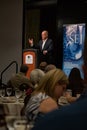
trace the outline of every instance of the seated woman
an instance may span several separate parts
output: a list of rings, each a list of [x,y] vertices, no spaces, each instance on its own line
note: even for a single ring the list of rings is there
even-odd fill
[[[47,73],[43,77],[40,81],[37,88],[36,88],[32,94],[30,99],[27,105],[25,110],[25,114],[28,120],[28,121],[32,121],[33,122],[38,121],[39,117],[40,117],[45,114],[56,109],[58,109],[58,101],[59,97],[63,94],[64,90],[65,90],[68,83],[68,79],[64,72],[62,70],[58,69],[55,69],[51,70]]]
[[[72,96],[77,97],[78,95],[79,93],[79,95],[83,92],[84,88],[83,79],[81,77],[80,70],[77,68],[75,67],[71,69],[70,73],[68,79],[69,77],[69,83],[67,87],[67,88],[72,90]]]
[[[71,69],[68,79],[69,79],[69,83],[67,87],[67,91],[65,92],[64,97],[65,97],[67,102],[70,103],[72,103],[78,100],[79,96],[83,93],[84,87],[84,83],[82,78],[81,77],[80,70],[77,68],[75,67]],[[71,91],[71,92],[68,91],[72,90]]]

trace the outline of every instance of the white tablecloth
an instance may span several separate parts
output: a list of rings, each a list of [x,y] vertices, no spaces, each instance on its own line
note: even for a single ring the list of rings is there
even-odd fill
[[[23,100],[24,99],[19,99],[19,102],[16,102],[16,98],[14,97],[3,97],[5,98],[0,98],[0,105],[2,105],[3,106],[5,115],[13,116],[17,116],[15,115],[20,116],[21,113],[20,113],[23,106],[24,105]]]

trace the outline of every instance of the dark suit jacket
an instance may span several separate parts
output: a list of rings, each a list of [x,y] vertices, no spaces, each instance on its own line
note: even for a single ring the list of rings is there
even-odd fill
[[[40,50],[39,51],[39,56],[40,62],[45,61],[49,64],[53,63],[53,51],[54,47],[53,49],[53,43],[52,39],[47,39],[47,40],[44,46],[43,50],[42,51],[42,47],[43,41],[41,39],[38,44],[34,44],[33,48]],[[45,50],[47,50],[48,53],[45,55],[43,55],[43,51]]]
[[[49,53],[53,51],[53,41],[51,39],[47,39],[47,40],[42,51],[42,45],[43,44],[42,40],[39,41],[38,46],[41,52],[45,50],[49,51],[47,52]]]
[[[54,112],[49,113],[42,118],[41,117],[40,121],[37,122],[35,126],[32,130],[87,130],[87,97],[84,98],[84,99],[74,103],[68,106],[65,106],[61,108],[58,110],[52,111]]]

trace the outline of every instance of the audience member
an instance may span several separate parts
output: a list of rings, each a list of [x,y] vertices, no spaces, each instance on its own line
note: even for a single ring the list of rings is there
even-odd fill
[[[40,69],[43,71],[45,71],[46,65],[47,67],[47,62],[43,61],[45,62],[41,62],[39,66],[39,70]]]
[[[48,64],[53,63],[53,43],[52,39],[48,38],[48,31],[44,30],[43,32],[42,30],[41,37],[42,38],[37,45],[33,43],[35,42],[34,41],[33,38],[29,39],[31,38],[28,39],[29,43],[29,44],[33,49],[33,47],[38,49],[39,51],[39,57],[40,55],[39,59],[40,57],[40,62],[39,63],[43,62],[44,61],[48,63]]]
[[[84,85],[83,80],[81,77],[80,70],[79,69],[75,67],[74,69],[73,67],[69,75],[69,83],[67,87],[67,90],[64,94],[64,96],[68,102],[69,103],[71,104],[72,103],[78,100],[79,100],[79,96],[83,93],[84,89]],[[69,92],[70,91],[72,92]]]
[[[30,79],[26,77],[26,74],[28,70],[28,66],[24,64],[21,65],[21,67],[20,67],[20,72],[19,72],[16,74],[9,80],[7,84],[8,84],[8,86],[10,86],[13,87],[14,89],[21,89],[20,87],[22,84],[26,84],[27,86],[32,87],[32,83],[30,82]],[[23,89],[23,88],[22,89]]]
[[[45,74],[42,70],[38,69],[35,69],[31,71],[30,76],[30,80],[33,86],[34,87],[29,87],[29,89],[27,89],[26,94],[24,101],[24,105],[21,111],[21,115],[23,116],[25,111],[26,106],[30,98],[33,91],[35,90],[39,83],[41,79]]]
[[[25,109],[28,102],[31,97],[31,95],[34,90],[34,88],[33,87],[29,87],[26,91],[26,94],[24,100],[24,104],[22,108],[20,113],[22,117],[23,116],[25,115]]]
[[[41,79],[45,74],[42,70],[38,69],[35,69],[31,71],[30,74],[30,80],[34,87],[35,89],[37,87]]]
[[[47,73],[45,75],[40,81],[38,86],[32,94],[30,99],[27,105],[25,110],[25,114],[29,122],[30,121],[34,121],[34,122],[39,120],[40,117],[47,113],[56,109],[58,109],[58,101],[59,97],[63,94],[64,90],[65,90],[68,83],[68,79],[64,72],[62,70],[58,69],[53,69],[55,70],[51,70]]]
[[[56,69],[56,66],[52,64],[50,64],[46,66],[45,69],[45,73],[53,69]]]
[[[81,77],[80,70],[79,69],[75,67],[74,69],[73,67],[69,75],[69,81],[68,88],[72,90],[72,96],[75,96],[76,98],[77,95],[82,93],[84,89],[83,79]]]
[[[83,98],[85,99],[79,101],[67,106],[63,107],[62,108],[49,113],[44,116],[39,122],[35,124],[34,128],[31,130],[86,130],[87,128],[87,97]]]

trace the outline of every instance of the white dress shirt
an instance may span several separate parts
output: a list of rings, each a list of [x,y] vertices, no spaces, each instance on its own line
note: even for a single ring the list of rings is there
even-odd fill
[[[48,39],[44,40],[43,39],[42,50],[43,50],[45,44],[47,40]]]

